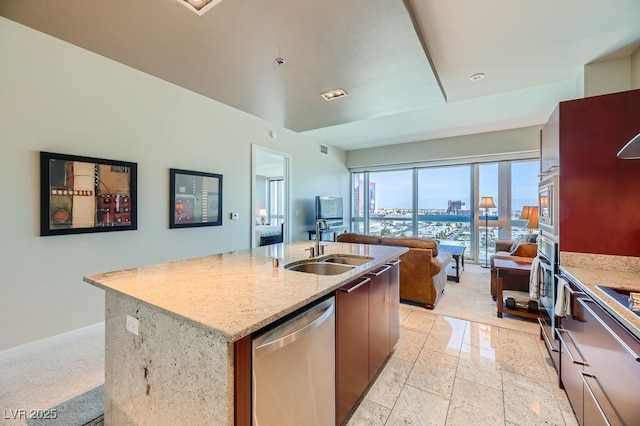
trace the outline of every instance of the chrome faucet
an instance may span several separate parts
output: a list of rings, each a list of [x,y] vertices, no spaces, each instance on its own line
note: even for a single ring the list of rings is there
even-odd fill
[[[328,223],[325,219],[317,219],[315,225],[315,233],[316,237],[315,244],[315,250],[311,251],[312,257],[317,256],[324,254],[324,245],[320,245],[321,237],[321,229],[328,230],[330,227]],[[322,254],[321,252],[322,249]]]

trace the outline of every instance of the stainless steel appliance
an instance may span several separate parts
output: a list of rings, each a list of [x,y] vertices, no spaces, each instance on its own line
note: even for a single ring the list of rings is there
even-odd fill
[[[299,313],[294,313],[253,339],[252,343],[253,367],[252,400],[253,424],[257,426],[286,425],[298,426],[302,425],[333,426],[335,421],[335,298],[333,296]]]
[[[558,236],[559,232],[559,201],[558,174],[555,174],[543,177],[539,184],[538,194],[539,210],[539,223],[538,225],[541,230],[552,236]]]
[[[540,301],[539,306],[540,314],[539,321],[544,339],[548,349],[556,365],[558,365],[557,355],[559,350],[559,343],[555,331],[557,325],[557,319],[554,312],[555,308],[558,267],[558,244],[550,237],[543,234],[538,236],[538,248],[539,268],[538,273],[540,296]]]

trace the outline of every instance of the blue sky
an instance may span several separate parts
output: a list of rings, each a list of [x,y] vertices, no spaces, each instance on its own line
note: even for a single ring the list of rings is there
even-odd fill
[[[418,172],[419,188],[419,208],[445,209],[449,200],[462,200],[469,208],[471,180],[471,168],[467,166],[452,166],[446,167],[423,169]],[[410,209],[412,205],[411,187],[412,183],[412,170],[407,170],[388,172],[370,172],[370,181],[375,182],[376,188],[376,204],[378,208],[405,208]],[[539,161],[516,162],[512,163],[512,208],[517,211],[524,205],[537,205],[537,193],[539,166]],[[498,195],[498,167],[496,163],[480,165],[479,196],[492,196],[497,205]]]

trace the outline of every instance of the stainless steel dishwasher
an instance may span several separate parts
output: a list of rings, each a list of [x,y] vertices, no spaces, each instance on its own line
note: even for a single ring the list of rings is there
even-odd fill
[[[253,369],[252,398],[253,424],[257,426],[304,425],[331,426],[335,425],[335,297],[330,297],[313,306],[260,335],[252,340]]]

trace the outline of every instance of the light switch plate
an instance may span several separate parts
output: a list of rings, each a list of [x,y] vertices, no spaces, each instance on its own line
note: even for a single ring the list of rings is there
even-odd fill
[[[127,315],[126,318],[126,327],[127,331],[131,332],[132,334],[137,335],[139,334],[139,320],[136,318],[129,315]]]
[[[230,218],[233,220],[237,220],[238,218],[238,214],[237,212],[234,212],[230,213]]]

